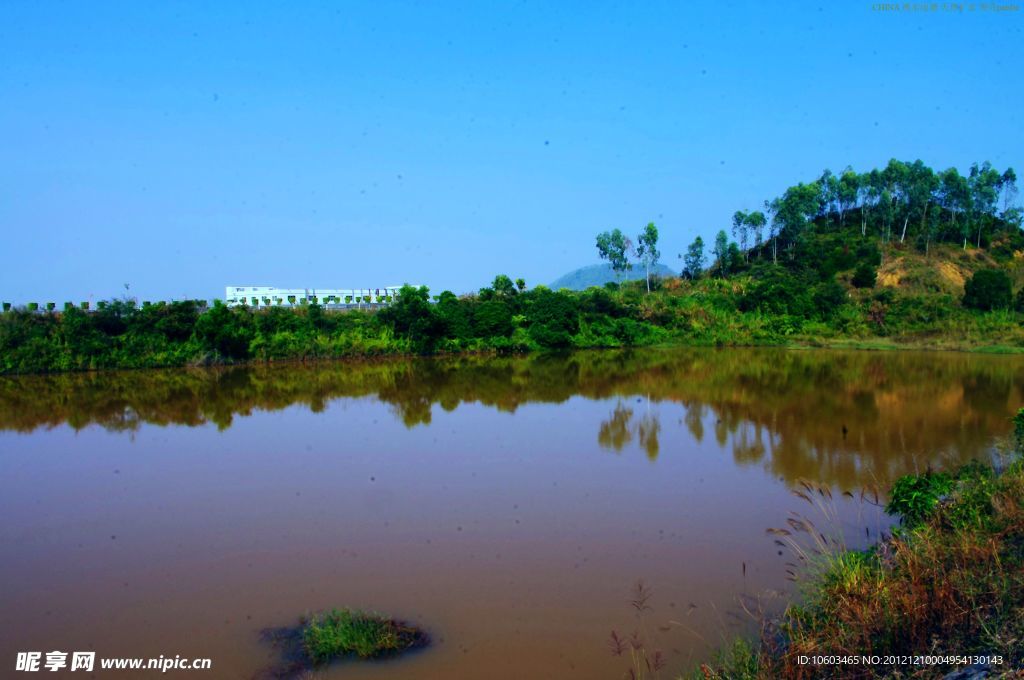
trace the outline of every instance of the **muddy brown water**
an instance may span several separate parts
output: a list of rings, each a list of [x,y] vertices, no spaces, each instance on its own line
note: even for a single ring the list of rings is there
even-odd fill
[[[1024,399],[1024,358],[965,354],[702,349],[599,352],[517,358],[472,358],[0,378],[0,677],[12,676],[17,651],[95,650],[99,657],[210,657],[213,671],[166,673],[170,677],[252,678],[274,664],[274,652],[258,640],[261,628],[293,624],[302,613],[338,605],[379,611],[425,626],[435,643],[427,650],[386,662],[335,664],[320,675],[330,678],[620,678],[630,663],[609,653],[609,632],[638,633],[667,659],[666,679],[707,658],[714,646],[754,627],[740,603],[780,607],[792,591],[784,570],[792,557],[765,530],[784,524],[791,511],[821,517],[790,492],[804,479],[831,489],[835,514],[828,530],[858,548],[889,525],[876,506],[859,500],[862,489],[883,489],[901,474],[988,457]],[[630,604],[631,587],[642,578],[652,595],[641,618]],[[95,677],[158,677],[159,673],[97,672]]]

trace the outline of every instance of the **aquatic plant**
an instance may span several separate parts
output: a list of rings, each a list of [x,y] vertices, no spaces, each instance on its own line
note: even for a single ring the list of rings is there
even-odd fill
[[[372,613],[346,609],[332,609],[331,611],[314,616],[305,624],[302,635],[303,643],[307,654],[314,664],[322,664],[341,657],[353,655],[363,659],[398,653],[427,643],[425,632],[407,624]]]
[[[634,611],[638,624],[638,629],[625,636],[612,629],[609,639],[609,646],[612,656],[624,657],[628,654],[630,664],[625,676],[631,680],[642,680],[649,678],[655,680],[660,677],[660,671],[667,666],[667,661],[662,651],[649,646],[646,628],[646,614],[654,609],[650,604],[652,592],[649,586],[642,580],[638,580],[631,589],[629,603]]]
[[[281,680],[296,680],[309,677],[314,668],[345,658],[372,659],[394,656],[413,649],[427,646],[430,641],[426,632],[410,624],[377,614],[349,609],[334,609],[303,618],[296,626],[268,628],[261,631],[261,640],[274,646],[280,652],[277,661],[256,677]]]

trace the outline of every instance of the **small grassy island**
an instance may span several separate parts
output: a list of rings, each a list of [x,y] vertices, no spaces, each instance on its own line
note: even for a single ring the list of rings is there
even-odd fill
[[[953,168],[938,173],[919,162],[893,161],[886,168],[859,174],[849,169],[790,187],[761,211],[738,211],[732,218],[733,242],[723,229],[716,235],[709,259],[699,236],[685,254],[680,278],[658,277],[658,228],[649,223],[633,242],[617,229],[597,236],[598,252],[618,273],[639,265],[645,279],[579,290],[553,290],[501,275],[476,294],[458,296],[447,290],[432,298],[427,288],[404,288],[397,303],[378,311],[328,311],[316,304],[255,309],[192,301],[137,305],[133,299],[111,300],[90,311],[72,303],[5,307],[0,317],[0,373],[64,371],[462,352],[521,352],[552,349],[677,345],[706,346],[772,345],[1020,351],[1024,346],[1024,241],[1020,209],[1012,206],[1016,188],[1014,171],[998,172],[988,164],[974,165],[966,177]]]
[[[373,613],[349,609],[333,609],[304,618],[297,627],[267,629],[263,635],[264,639],[281,649],[282,663],[278,666],[270,669],[263,675],[276,678],[302,677],[310,669],[348,658],[364,660],[391,657],[428,645],[430,641],[426,632],[410,624]]]
[[[306,652],[314,664],[323,664],[342,657],[353,655],[363,659],[397,654],[416,647],[424,646],[428,641],[424,632],[406,624],[375,614],[345,609],[334,609],[328,612],[312,617],[303,628],[303,642]]]

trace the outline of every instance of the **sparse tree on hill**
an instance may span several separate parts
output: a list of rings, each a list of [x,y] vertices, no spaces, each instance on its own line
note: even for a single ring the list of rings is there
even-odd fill
[[[633,268],[628,258],[629,253],[632,248],[632,242],[618,229],[599,234],[596,239],[596,244],[600,257],[608,261],[618,280],[621,273]]]
[[[704,269],[705,256],[704,251],[704,240],[698,235],[693,242],[689,245],[684,259],[683,276],[692,280],[698,279]]]
[[[714,248],[714,252],[718,265],[720,275],[724,278],[729,259],[729,245],[728,236],[724,230],[720,230],[716,236]]]
[[[736,211],[732,218],[732,232],[733,236],[739,243],[744,253],[744,258],[746,255],[748,236],[749,232],[748,227],[748,214],[743,211]]]
[[[763,236],[763,230],[767,222],[765,215],[760,211],[753,211],[746,215],[746,223],[754,235],[754,240],[755,246],[759,248],[762,244]]]
[[[657,249],[657,244],[659,236],[657,228],[653,222],[646,225],[637,240],[638,244],[636,251],[638,257],[645,268],[645,275],[647,288],[647,292],[650,293],[650,268],[655,265],[660,257],[660,253]]]

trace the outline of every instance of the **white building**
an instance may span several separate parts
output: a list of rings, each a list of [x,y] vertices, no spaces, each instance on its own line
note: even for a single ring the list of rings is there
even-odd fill
[[[292,289],[262,286],[226,286],[225,302],[229,306],[247,305],[253,307],[290,306],[315,303],[325,306],[353,306],[386,304],[394,300],[401,287],[396,286],[362,289],[340,289],[314,288]]]

